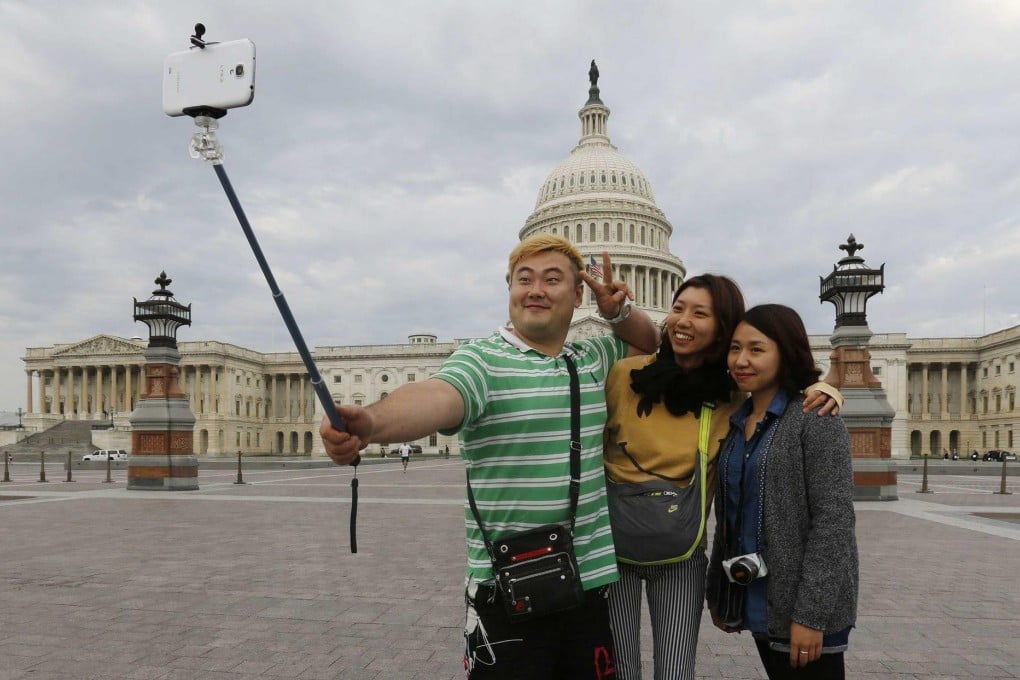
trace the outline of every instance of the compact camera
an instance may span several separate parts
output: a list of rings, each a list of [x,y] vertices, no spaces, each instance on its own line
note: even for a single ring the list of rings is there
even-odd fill
[[[768,570],[762,555],[758,553],[749,553],[722,561],[722,568],[731,582],[746,586],[756,579],[768,575]]]

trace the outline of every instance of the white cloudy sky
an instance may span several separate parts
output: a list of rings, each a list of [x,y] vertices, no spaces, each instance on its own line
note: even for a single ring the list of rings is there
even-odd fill
[[[131,297],[148,297],[159,270],[166,269],[178,300],[194,303],[194,326],[179,333],[182,340],[218,339],[265,351],[289,349],[289,339],[212,169],[187,156],[192,122],[161,113],[161,65],[166,54],[185,48],[194,22],[206,23],[211,41],[250,37],[259,49],[255,102],[221,121],[227,169],[310,345],[396,343],[415,331],[435,331],[442,340],[486,334],[506,318],[504,262],[549,170],[567,155],[580,134],[576,112],[586,100],[588,63],[598,60],[613,143],[645,171],[674,230],[670,248],[693,272],[727,272],[742,284],[750,302],[781,301],[800,309],[812,333],[831,332],[834,308],[818,303],[818,277],[830,271],[848,234],[854,232],[870,265],[886,264],[888,288],[869,308],[871,330],[922,336],[976,335],[1018,323],[1020,232],[1020,3],[967,0],[684,2],[301,2],[92,2],[0,0],[0,412],[25,406],[24,349],[109,333],[128,337],[145,331],[132,322]]]

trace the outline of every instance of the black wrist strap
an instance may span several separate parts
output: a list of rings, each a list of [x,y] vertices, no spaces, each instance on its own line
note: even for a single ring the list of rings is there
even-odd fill
[[[570,429],[570,473],[569,487],[570,509],[570,529],[572,535],[575,525],[576,513],[579,500],[581,467],[580,462],[580,455],[582,447],[580,437],[580,389],[579,380],[575,364],[569,355],[563,355],[570,375],[571,420]],[[469,472],[466,470],[468,502],[475,520],[479,528],[488,553],[492,558],[493,552],[492,543],[482,523],[471,486]]]

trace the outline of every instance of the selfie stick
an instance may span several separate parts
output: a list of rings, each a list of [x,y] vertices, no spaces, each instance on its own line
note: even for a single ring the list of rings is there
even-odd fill
[[[193,112],[185,111],[194,117],[195,124],[203,130],[193,135],[190,145],[190,153],[193,158],[201,158],[212,165],[249,243],[267,282],[280,313],[310,377],[310,381],[328,419],[335,430],[345,433],[347,429],[318,370],[285,298],[277,283],[223,166],[223,150],[216,137],[215,130],[219,127],[216,118],[226,114],[223,109],[201,109]],[[357,553],[356,530],[358,491],[357,466],[360,462],[360,455],[350,464],[355,467],[351,485],[352,502],[350,518],[351,553]]]

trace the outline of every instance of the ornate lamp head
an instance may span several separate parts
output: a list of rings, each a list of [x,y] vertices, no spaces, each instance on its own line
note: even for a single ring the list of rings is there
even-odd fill
[[[134,320],[143,322],[149,327],[149,347],[177,347],[176,332],[179,327],[191,325],[191,304],[186,306],[176,301],[171,291],[167,288],[172,281],[164,270],[154,282],[159,286],[148,300],[139,302],[135,297],[134,302]]]

